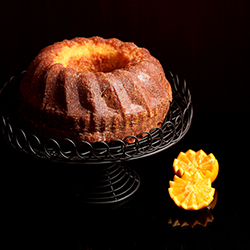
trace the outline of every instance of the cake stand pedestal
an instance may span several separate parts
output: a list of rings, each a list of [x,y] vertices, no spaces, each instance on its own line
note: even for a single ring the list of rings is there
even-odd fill
[[[31,156],[56,162],[72,164],[80,164],[84,167],[91,165],[96,165],[88,168],[87,180],[81,184],[76,196],[81,200],[87,203],[96,204],[105,204],[116,203],[125,200],[136,192],[140,185],[140,178],[134,169],[127,164],[122,164],[125,162],[154,155],[173,146],[183,138],[190,128],[193,115],[193,110],[190,91],[186,86],[186,81],[169,72],[165,75],[171,84],[173,95],[173,99],[169,111],[160,127],[155,127],[148,131],[143,131],[136,136],[131,135],[122,140],[115,140],[109,143],[103,142],[99,142],[92,144],[84,141],[78,144],[68,138],[58,141],[52,138],[41,138],[37,135],[31,133],[24,126],[19,119],[18,106],[18,95],[20,83],[25,71],[18,77],[12,77],[3,87],[0,91],[0,124],[1,132],[6,142],[13,148]]]
[[[86,203],[95,204],[107,204],[114,203],[125,200],[137,191],[140,185],[140,178],[136,171],[132,168],[121,163],[116,163],[112,164],[102,164],[88,170],[86,178],[80,184],[76,194],[77,199]]]

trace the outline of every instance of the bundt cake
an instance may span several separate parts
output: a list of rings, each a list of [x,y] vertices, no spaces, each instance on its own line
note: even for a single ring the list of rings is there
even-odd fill
[[[77,142],[84,141],[92,143],[99,141],[109,142],[115,139],[123,139],[129,135],[136,135],[143,131],[148,131],[162,123],[168,111],[172,97],[171,87],[165,76],[162,66],[157,59],[152,56],[147,49],[138,47],[133,43],[123,42],[115,38],[109,39],[98,37],[90,38],[76,38],[55,43],[41,50],[31,63],[20,85],[20,103],[19,108],[22,121],[40,135],[56,139],[69,138]]]

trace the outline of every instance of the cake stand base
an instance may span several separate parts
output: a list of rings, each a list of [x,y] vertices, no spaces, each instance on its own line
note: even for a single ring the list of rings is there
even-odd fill
[[[76,198],[80,201],[85,203],[94,204],[107,204],[116,203],[124,200],[128,198],[135,193],[138,189],[140,185],[140,177],[133,168],[124,165],[120,163],[115,163],[117,164],[95,166],[91,168],[86,176],[86,179],[83,180],[76,193]]]

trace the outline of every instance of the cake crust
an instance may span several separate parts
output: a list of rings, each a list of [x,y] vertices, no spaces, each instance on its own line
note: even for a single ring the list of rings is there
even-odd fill
[[[159,61],[151,55],[147,49],[138,47],[133,43],[123,42],[115,38],[109,39],[98,37],[90,38],[76,38],[55,43],[41,50],[31,63],[20,85],[20,114],[25,125],[31,128],[40,135],[57,139],[69,138],[77,142],[86,141],[92,143],[99,141],[109,142],[116,139],[123,139],[129,135],[137,135],[143,131],[148,131],[163,122],[168,111],[172,96],[171,87],[165,76],[164,71]]]

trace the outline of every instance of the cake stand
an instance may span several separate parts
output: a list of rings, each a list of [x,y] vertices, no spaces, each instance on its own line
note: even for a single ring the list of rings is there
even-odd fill
[[[41,138],[37,135],[29,132],[20,121],[18,110],[18,95],[20,83],[25,71],[18,77],[12,77],[3,87],[0,91],[0,119],[1,132],[6,142],[14,149],[37,158],[63,163],[84,165],[88,170],[86,174],[88,181],[84,181],[84,185],[81,185],[76,195],[79,199],[87,203],[104,204],[115,203],[126,199],[136,192],[140,185],[140,178],[134,169],[127,164],[122,163],[153,155],[163,151],[173,146],[183,138],[190,128],[193,115],[193,110],[190,92],[186,85],[186,81],[169,72],[165,75],[171,84],[173,95],[173,100],[164,121],[160,127],[155,127],[148,131],[143,131],[136,136],[131,135],[121,140],[114,140],[109,143],[103,142],[98,142],[93,144],[83,141],[78,144],[68,138],[58,141],[52,138]]]

